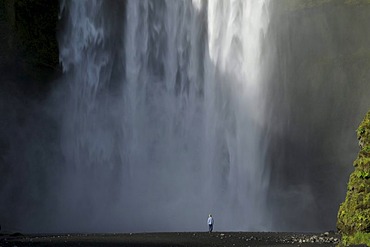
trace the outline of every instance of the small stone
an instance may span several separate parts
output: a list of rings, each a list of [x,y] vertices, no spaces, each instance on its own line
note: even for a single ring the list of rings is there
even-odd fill
[[[329,232],[325,232],[324,235],[327,236],[329,235]]]

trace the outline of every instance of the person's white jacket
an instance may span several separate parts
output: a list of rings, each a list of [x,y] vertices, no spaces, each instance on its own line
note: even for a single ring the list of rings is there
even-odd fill
[[[209,217],[207,221],[208,223],[208,225],[213,225],[214,221],[212,217]]]

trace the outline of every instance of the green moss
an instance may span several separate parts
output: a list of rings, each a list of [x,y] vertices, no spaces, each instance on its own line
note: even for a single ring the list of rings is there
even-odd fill
[[[357,170],[354,174],[356,175],[357,179],[366,179],[370,178],[370,173],[369,171]]]
[[[358,232],[351,236],[345,235],[342,236],[342,242],[341,246],[357,245],[361,244],[365,244],[368,246],[370,246],[370,233],[362,233]]]
[[[364,147],[363,147],[362,151],[368,154],[369,152],[370,154],[370,146],[366,146]]]
[[[368,154],[360,151],[360,152],[362,155],[356,159],[354,163],[354,167],[359,167],[368,168],[370,165],[370,158],[365,156],[367,154],[368,156]]]
[[[353,172],[350,176],[348,184],[346,197],[344,202],[340,206],[338,213],[337,227],[342,235],[342,244],[346,246],[350,244],[370,244],[370,152],[370,148],[368,144],[370,140],[370,111],[361,123],[357,131],[359,142],[361,149],[357,158],[354,163],[355,170]]]

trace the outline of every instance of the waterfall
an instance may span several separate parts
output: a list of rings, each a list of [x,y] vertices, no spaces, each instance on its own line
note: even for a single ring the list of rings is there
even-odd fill
[[[62,133],[61,142],[65,165],[60,179],[59,194],[61,199],[57,214],[61,230],[84,231],[196,231],[205,229],[207,214],[212,213],[215,218],[215,230],[263,230],[269,227],[265,203],[268,184],[268,171],[264,161],[265,149],[263,126],[265,116],[263,40],[269,23],[268,0],[200,1],[158,1],[154,0],[108,1],[79,1],[62,1],[62,17],[64,25],[59,39],[61,64],[63,65],[65,88],[63,96]],[[80,219],[71,226],[67,224],[73,219]]]

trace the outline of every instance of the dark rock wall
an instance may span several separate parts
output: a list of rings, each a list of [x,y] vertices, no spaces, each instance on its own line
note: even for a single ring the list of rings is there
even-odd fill
[[[58,152],[57,142],[59,133],[53,110],[52,102],[47,99],[52,87],[58,84],[56,78],[59,73],[57,44],[56,37],[59,3],[58,1],[40,0],[0,0],[0,184],[0,223],[4,230],[20,231],[26,229],[30,218],[36,219],[41,225],[44,221],[49,221],[40,212],[54,210],[50,208],[44,208],[43,198],[48,195],[57,177],[58,168],[57,159],[61,159]],[[38,210],[35,210],[34,204],[38,206]]]
[[[0,0],[0,21],[2,42],[0,44],[0,69],[3,73],[19,77],[16,79],[25,79],[29,81],[39,90],[38,86],[43,86],[48,83],[53,76],[59,71],[58,67],[59,61],[57,39],[56,40],[59,8],[59,1],[35,0]]]

